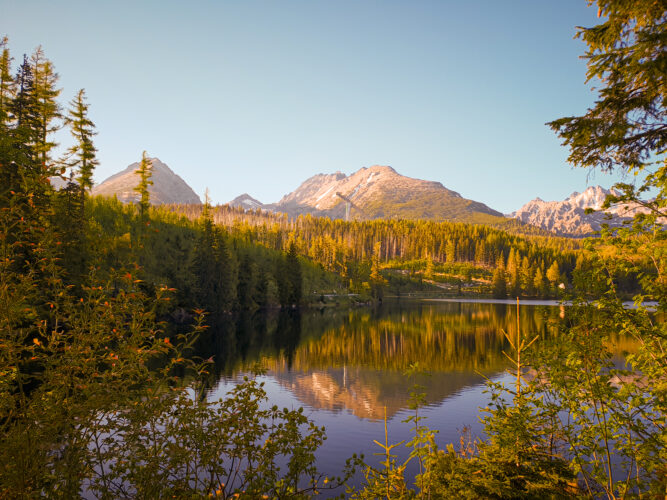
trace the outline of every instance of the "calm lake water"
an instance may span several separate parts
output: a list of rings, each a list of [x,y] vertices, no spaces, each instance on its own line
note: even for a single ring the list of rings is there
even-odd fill
[[[215,359],[215,374],[211,382],[209,398],[222,398],[239,379],[258,363],[268,371],[259,379],[264,381],[270,403],[289,408],[303,407],[306,414],[320,426],[325,426],[328,438],[318,452],[318,467],[326,474],[338,474],[352,453],[363,453],[369,463],[378,463],[382,459],[373,455],[382,450],[372,441],[384,439],[384,415],[386,407],[390,443],[412,438],[409,424],[402,422],[413,412],[408,409],[410,393],[416,382],[423,386],[428,405],[422,412],[428,426],[439,431],[437,441],[439,446],[458,442],[465,428],[474,436],[481,436],[480,409],[486,406],[485,379],[512,381],[506,370],[509,364],[501,351],[511,352],[502,330],[514,337],[517,330],[516,304],[424,301],[387,303],[371,308],[299,312],[293,311],[240,317],[227,321],[200,340],[200,356]],[[535,305],[521,304],[519,325],[524,335],[547,337],[555,334],[568,309],[557,305]],[[430,374],[414,380],[404,376],[405,370],[415,361]],[[407,457],[408,450],[401,446],[396,450],[400,458]]]

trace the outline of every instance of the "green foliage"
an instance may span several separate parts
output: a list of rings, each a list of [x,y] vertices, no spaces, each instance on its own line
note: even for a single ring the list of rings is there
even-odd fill
[[[77,143],[68,150],[70,157],[75,157],[67,163],[69,167],[73,167],[77,169],[77,179],[78,183],[84,191],[89,191],[93,185],[93,172],[98,163],[95,155],[96,151],[91,138],[95,135],[93,122],[88,117],[88,110],[89,106],[85,101],[85,92],[82,88],[77,94],[70,104],[67,121],[71,128],[71,134]]]
[[[390,452],[396,445],[389,446],[386,435],[384,445],[376,441],[385,451],[387,458],[382,464],[385,468],[380,471],[367,466],[366,483],[357,498],[523,498],[527,499],[548,498],[574,498],[578,492],[572,473],[554,445],[555,441],[551,424],[555,416],[551,407],[542,402],[539,382],[535,379],[527,384],[524,379],[525,366],[522,357],[538,337],[528,342],[520,333],[520,320],[518,315],[516,337],[505,335],[515,354],[510,359],[516,368],[512,374],[516,379],[515,390],[510,389],[501,384],[489,381],[488,386],[492,394],[491,404],[484,419],[487,440],[483,442],[472,442],[464,434],[458,452],[451,443],[446,450],[439,450],[435,444],[435,432],[420,423],[423,419],[418,410],[426,403],[417,385],[411,396],[411,408],[416,412],[406,421],[414,423],[413,439],[405,445],[412,449],[406,462],[399,464]],[[419,470],[415,482],[416,490],[405,487],[404,473],[407,463],[414,458],[419,461]],[[412,365],[406,374],[413,375],[419,370],[418,365]]]
[[[492,282],[492,289],[493,297],[496,298],[503,299],[507,297],[507,286],[505,272],[504,268],[498,266],[494,271]]]
[[[285,270],[287,274],[289,286],[289,290],[287,294],[287,305],[299,305],[302,300],[302,290],[303,288],[301,266],[298,257],[295,243],[291,241],[285,260]]]
[[[61,91],[55,87],[59,78],[51,62],[45,58],[42,48],[38,46],[32,54],[30,59],[34,80],[33,90],[36,109],[37,140],[34,146],[34,150],[40,163],[45,167],[50,166],[51,161],[50,152],[57,144],[49,139],[50,135],[59,129],[58,125],[54,124],[54,120],[60,118],[60,106],[56,100]]]
[[[86,199],[85,192],[94,163],[91,123],[86,120],[81,91],[72,124],[82,142],[78,144],[80,183],[70,182],[65,189],[55,193],[48,178],[54,171],[49,165],[51,122],[57,114],[52,67],[38,48],[33,58],[34,68],[25,58],[12,85],[6,79],[10,56],[2,39],[0,121],[0,421],[0,497],[5,498],[74,498],[91,495],[103,498],[239,496],[282,498],[302,498],[337,487],[353,473],[352,461],[343,478],[327,478],[314,467],[314,453],[324,439],[324,430],[314,425],[301,411],[266,407],[266,394],[257,380],[246,379],[221,401],[209,402],[203,394],[210,364],[192,360],[192,347],[205,328],[203,311],[196,311],[185,334],[176,334],[174,325],[160,322],[186,303],[189,291],[197,286],[189,262],[196,257],[200,279],[210,264],[219,307],[231,307],[230,287],[237,284],[233,261],[238,254],[250,255],[251,265],[266,271],[265,263],[282,254],[231,237],[209,224],[195,224],[167,211],[151,210],[148,203],[149,167],[145,153],[141,165],[140,206],[124,206],[114,200]],[[182,285],[186,293],[179,298],[165,283]]]
[[[141,216],[143,220],[147,216],[150,205],[150,194],[148,188],[154,183],[151,179],[152,173],[152,164],[145,151],[142,153],[142,159],[140,163],[140,166],[137,172],[139,176],[139,184],[134,189],[140,196],[139,204]]]
[[[15,87],[15,83],[11,73],[11,58],[8,45],[8,39],[5,35],[0,41],[0,47],[1,51],[0,56],[0,130],[5,131],[9,123],[9,103],[11,102]]]
[[[335,489],[350,476],[354,469],[351,461],[344,477],[326,477],[316,469],[314,453],[325,438],[324,429],[316,426],[304,415],[302,409],[290,410],[267,405],[267,396],[262,383],[246,376],[225,398],[215,402],[208,402],[193,398],[184,390],[157,393],[141,404],[132,405],[121,415],[110,418],[108,414],[98,416],[92,440],[95,444],[91,465],[95,471],[87,487],[99,497],[128,498],[202,497],[208,495],[223,498],[232,498],[239,495],[250,498],[309,498],[315,494]]]
[[[599,99],[583,116],[562,118],[549,124],[570,148],[570,162],[579,167],[599,167],[605,170],[622,169],[644,177],[639,186],[623,183],[616,185],[622,194],[608,197],[605,207],[613,203],[633,204],[643,207],[646,213],[636,215],[632,224],[620,229],[603,228],[600,240],[588,242],[589,258],[578,260],[574,277],[577,320],[566,332],[568,342],[550,349],[541,360],[550,382],[544,389],[564,416],[556,427],[568,444],[574,470],[583,478],[587,493],[612,498],[645,494],[660,497],[666,494],[667,428],[665,424],[667,366],[665,321],[654,316],[645,304],[652,300],[660,313],[666,310],[667,296],[665,282],[667,237],[659,217],[665,217],[667,164],[664,158],[667,135],[665,123],[665,68],[667,8],[663,2],[644,1],[598,0],[599,12],[607,20],[592,28],[580,28],[579,35],[588,45],[588,79],[600,79]],[[631,336],[641,344],[638,353],[628,357],[627,370],[620,370],[613,365],[608,340],[619,333]],[[622,300],[629,290],[633,290],[636,310],[625,308]],[[597,293],[595,316],[584,301]],[[627,280],[640,282],[640,294]]]
[[[403,441],[390,445],[388,435],[386,409],[384,418],[385,428],[384,443],[373,441],[384,451],[376,455],[385,456],[380,469],[367,465],[364,472],[366,481],[363,489],[350,497],[355,499],[396,498],[420,498],[431,497],[431,488],[434,482],[433,467],[434,459],[437,455],[437,447],[435,443],[435,435],[437,431],[431,430],[422,423],[424,417],[420,415],[419,411],[425,404],[425,396],[422,386],[415,384],[410,395],[409,408],[415,412],[403,421],[413,424],[414,436],[405,446],[410,449],[410,453],[405,461],[398,463],[397,458],[391,451],[402,445]],[[409,463],[414,460],[418,463],[419,471],[416,477],[416,484],[419,493],[415,493],[407,487],[405,479],[405,471]],[[424,374],[418,363],[414,363],[405,371],[405,376],[409,378]]]
[[[587,80],[599,80],[603,84],[598,88],[599,99],[583,116],[561,118],[548,124],[559,134],[570,149],[569,161],[575,165],[585,167],[599,167],[609,170],[619,167],[633,171],[642,169],[654,161],[653,153],[663,154],[667,145],[667,132],[665,108],[665,55],[667,47],[665,3],[651,0],[630,1],[620,0],[598,0],[599,14],[606,17],[605,22],[590,28],[579,28],[578,36],[589,46],[585,56],[588,66]]]
[[[544,275],[545,263],[557,263],[565,281],[570,282],[577,258],[581,252],[578,240],[538,236],[519,236],[503,230],[485,226],[448,222],[393,220],[354,221],[350,222],[305,216],[290,220],[284,215],[258,211],[246,211],[226,206],[219,206],[212,210],[213,221],[218,225],[224,226],[231,235],[278,250],[288,251],[293,241],[299,254],[328,271],[337,273],[348,281],[348,291],[380,297],[386,288],[385,280],[391,279],[393,287],[400,292],[401,288],[416,290],[423,287],[422,278],[429,259],[433,263],[433,281],[451,283],[457,287],[476,279],[476,291],[491,292],[490,280],[492,272],[500,263],[508,269],[512,264],[517,271],[520,266],[530,275],[530,279],[513,279],[512,289],[516,296],[536,296],[538,291],[540,297],[556,296],[548,286],[542,286],[536,291],[533,278],[538,267]],[[173,210],[178,211],[193,219],[200,216],[199,210],[192,206],[172,206]],[[387,269],[404,272],[400,277],[386,273]]]

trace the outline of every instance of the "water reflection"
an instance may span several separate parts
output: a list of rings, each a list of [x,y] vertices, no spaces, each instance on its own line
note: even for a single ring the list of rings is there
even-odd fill
[[[198,355],[205,359],[212,357],[216,365],[209,384],[213,390],[221,379],[227,380],[259,363],[276,383],[305,406],[334,413],[347,412],[364,419],[382,419],[385,406],[390,417],[406,408],[410,392],[415,382],[423,386],[430,405],[436,405],[465,388],[479,384],[484,376],[493,377],[503,372],[508,363],[501,351],[509,349],[503,331],[515,336],[518,327],[524,332],[543,337],[556,334],[557,326],[563,315],[563,308],[547,306],[522,307],[518,326],[515,307],[507,304],[469,303],[386,303],[379,307],[370,309],[312,311],[304,313],[289,311],[221,318],[198,342]],[[402,372],[415,361],[432,375],[415,380],[407,380]]]

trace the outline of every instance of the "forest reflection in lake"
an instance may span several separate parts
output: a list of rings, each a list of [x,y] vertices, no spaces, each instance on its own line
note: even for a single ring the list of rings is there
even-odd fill
[[[383,436],[383,419],[385,408],[389,423],[390,442],[411,438],[409,426],[401,422],[409,415],[408,400],[415,382],[424,387],[428,406],[423,413],[428,419],[426,425],[439,430],[438,441],[440,446],[458,441],[464,427],[479,436],[481,429],[479,408],[486,405],[484,378],[503,379],[509,363],[501,351],[510,349],[502,331],[514,336],[517,330],[516,306],[509,304],[439,302],[397,302],[383,304],[377,307],[346,310],[286,311],[224,319],[200,339],[198,355],[205,359],[213,356],[215,371],[211,374],[209,398],[222,398],[242,374],[247,374],[257,363],[267,371],[262,377],[271,403],[290,408],[302,406],[315,424],[326,426],[328,439],[319,452],[319,467],[328,474],[338,472],[351,453],[364,453],[368,458],[378,451],[372,441]],[[565,306],[522,305],[518,326],[525,335],[553,338],[566,314]],[[410,379],[403,372],[415,361],[430,375]]]

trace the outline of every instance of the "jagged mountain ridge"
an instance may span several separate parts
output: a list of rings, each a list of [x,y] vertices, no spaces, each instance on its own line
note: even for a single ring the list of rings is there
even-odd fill
[[[344,218],[346,214],[346,202],[337,193],[351,200],[350,219],[368,219],[389,218],[444,220],[496,223],[504,220],[502,214],[481,203],[461,197],[458,193],[448,189],[438,182],[415,179],[398,174],[392,167],[376,165],[369,167],[365,167],[348,176],[341,172],[330,174],[318,174],[306,180],[294,191],[286,195],[276,203],[253,207],[280,212],[285,212],[292,216],[303,214],[309,214],[334,218]],[[232,202],[238,204],[243,195]]]
[[[150,200],[151,204],[155,205],[172,203],[185,204],[201,204],[201,199],[183,179],[172,171],[168,166],[157,158],[150,158],[152,169],[152,177],[153,185],[149,186]],[[139,178],[136,172],[140,165],[137,161],[125,169],[111,176],[91,190],[93,195],[115,196],[124,203],[133,203],[139,200],[139,195],[134,189],[138,184]]]
[[[525,204],[521,208],[506,216],[518,219],[527,224],[533,225],[560,235],[571,236],[586,236],[600,230],[601,224],[605,223],[614,226],[620,226],[639,212],[643,210],[641,206],[624,203],[617,204],[602,212],[586,213],[586,209],[600,210],[607,195],[612,194],[618,195],[618,191],[605,189],[600,186],[591,186],[581,193],[575,192],[563,201],[547,201],[537,198]],[[611,220],[605,217],[605,211],[613,216]]]

